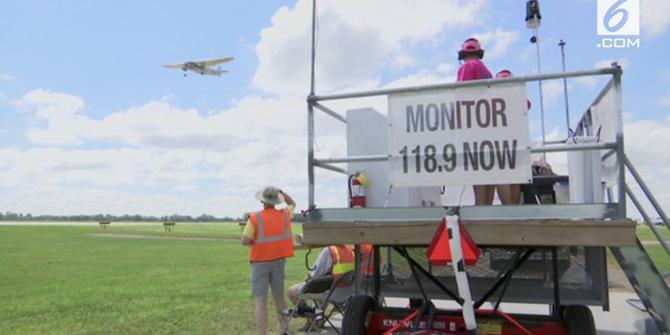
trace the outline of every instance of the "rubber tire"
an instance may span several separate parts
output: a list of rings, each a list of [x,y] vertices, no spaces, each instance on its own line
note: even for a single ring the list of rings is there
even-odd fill
[[[569,335],[596,335],[596,328],[592,312],[587,306],[581,305],[570,305],[563,308],[563,318],[567,327]]]
[[[367,323],[370,321],[368,317],[370,312],[374,311],[376,304],[375,299],[369,296],[363,295],[359,295],[353,297],[349,302],[346,307],[342,322],[342,334],[351,335],[363,335],[367,334]]]

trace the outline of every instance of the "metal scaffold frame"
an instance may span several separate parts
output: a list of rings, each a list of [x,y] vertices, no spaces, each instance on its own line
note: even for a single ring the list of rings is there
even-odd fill
[[[506,272],[477,302],[476,309],[502,285],[502,290],[492,311],[477,311],[480,316],[491,312],[513,324],[525,333],[531,333],[512,318],[497,310],[507,289],[513,290],[512,276],[537,248],[551,251],[552,297],[546,301],[552,308],[545,331],[555,326],[561,328],[572,316],[584,314],[585,306],[564,306],[566,300],[570,303],[601,305],[606,311],[609,307],[607,272],[604,247],[609,247],[661,333],[668,334],[670,327],[670,290],[636,236],[634,222],[626,217],[627,196],[640,212],[665,251],[670,255],[670,248],[653,224],[626,182],[626,170],[630,173],[665,224],[670,229],[669,219],[624,153],[622,69],[616,62],[609,67],[591,70],[539,74],[504,78],[332,94],[317,94],[315,80],[317,12],[316,0],[312,0],[311,79],[310,92],[307,98],[308,204],[305,221],[303,242],[312,246],[336,243],[355,244],[356,261],[355,273],[361,273],[360,243],[374,243],[373,302],[381,299],[380,247],[396,250],[409,264],[419,292],[413,291],[413,298],[424,298],[420,308],[404,318],[402,322],[414,320],[414,328],[418,327],[423,316],[429,326],[439,313],[446,321],[444,312],[437,311],[421,282],[421,276],[435,287],[458,302],[462,299],[452,293],[431,270],[424,270],[407,252],[407,246],[427,246],[425,235],[434,230],[440,220],[456,211],[465,225],[474,230],[473,239],[484,241],[484,245],[517,248],[513,264]],[[530,148],[530,153],[544,153],[584,151],[597,151],[601,153],[601,163],[616,157],[616,162],[608,167],[617,171],[610,176],[605,203],[588,203],[539,206],[503,206],[370,208],[318,208],[316,204],[315,183],[315,168],[348,175],[349,171],[337,164],[391,161],[391,154],[361,155],[342,157],[315,157],[315,115],[316,109],[346,125],[348,119],[324,104],[328,101],[476,87],[492,87],[514,83],[524,83],[594,76],[610,76],[609,80],[579,120],[573,135],[597,137],[596,143],[567,143],[563,141],[545,141]],[[587,265],[591,267],[596,292],[587,298],[583,289],[559,294],[558,248],[569,245],[584,247]],[[520,222],[544,229],[553,227],[555,234],[549,238],[527,239],[530,235],[546,234],[538,229],[516,240],[512,235],[504,235],[504,230]],[[606,96],[610,103],[605,110],[608,114],[608,129],[615,129],[604,141],[600,141],[600,129],[595,128],[593,112]],[[366,312],[358,308],[368,306],[375,312],[372,318],[376,323],[382,314],[399,312],[365,300],[371,298],[360,294],[351,305],[359,312]],[[413,235],[406,239],[386,240],[373,234],[382,230],[394,230],[399,235]],[[500,237],[484,239],[477,235],[477,224],[485,230],[495,231]],[[564,234],[562,223],[574,227],[568,238],[552,238]],[[307,232],[317,232],[324,236],[320,239],[312,239]],[[355,293],[360,291],[361,279],[357,274]],[[603,231],[611,237],[599,237]]]
[[[580,144],[569,144],[558,143],[536,146],[531,148],[531,153],[541,153],[598,150],[609,150],[616,154],[619,174],[618,179],[618,185],[625,185],[624,149],[622,100],[621,80],[622,70],[616,63],[612,67],[593,70],[521,76],[502,79],[492,79],[401,88],[375,90],[328,95],[318,95],[312,92],[307,99],[308,109],[308,204],[310,209],[316,208],[315,201],[315,168],[321,168],[340,173],[346,173],[345,170],[332,164],[344,163],[389,161],[391,155],[376,155],[324,158],[317,158],[314,153],[315,125],[314,112],[318,110],[345,124],[346,119],[320,102],[326,101],[379,96],[385,96],[392,94],[454,89],[466,87],[490,87],[504,84],[520,82],[526,83],[544,80],[596,76],[611,76],[612,78],[601,92],[592,105],[597,104],[610,89],[614,89],[616,102],[616,117],[615,142]],[[620,219],[626,217],[626,196],[625,187],[617,187],[617,202]],[[585,127],[585,120],[580,120],[580,126]]]

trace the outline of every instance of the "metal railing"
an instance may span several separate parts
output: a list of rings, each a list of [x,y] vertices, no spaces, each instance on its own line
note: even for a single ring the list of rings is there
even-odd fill
[[[605,150],[616,154],[618,170],[617,191],[618,195],[616,200],[620,217],[626,217],[626,201],[624,156],[621,77],[623,70],[614,62],[611,67],[593,70],[552,73],[493,79],[450,83],[401,88],[384,89],[327,95],[319,95],[313,92],[307,97],[308,114],[308,201],[310,210],[315,207],[315,168],[323,168],[331,171],[347,174],[346,170],[332,164],[363,162],[373,162],[386,161],[390,160],[390,155],[373,155],[338,157],[315,157],[314,147],[315,135],[315,109],[345,124],[346,118],[324,105],[323,101],[370,97],[377,96],[387,96],[391,94],[421,92],[436,90],[448,90],[466,87],[492,87],[505,84],[521,82],[525,83],[544,80],[596,76],[611,76],[611,78],[585,113],[576,128],[586,135],[590,135],[591,118],[590,108],[599,103],[608,93],[613,93],[615,98],[614,110],[609,113],[615,113],[614,139],[608,142],[595,143],[568,144],[555,141],[546,143],[531,148],[531,153],[562,152],[596,150]]]
[[[624,156],[624,162],[628,172],[631,174],[645,196],[659,216],[661,220],[665,225],[666,229],[670,232],[670,223],[666,214],[650,190],[628,158],[627,156]],[[667,255],[670,256],[670,246],[644,208],[630,188],[626,185],[625,191],[642,216],[645,223],[648,226]],[[669,271],[661,275],[664,277],[670,277],[670,271]]]

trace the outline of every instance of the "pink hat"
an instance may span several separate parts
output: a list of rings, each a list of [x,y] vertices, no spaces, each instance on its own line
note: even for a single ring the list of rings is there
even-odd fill
[[[473,38],[469,38],[463,43],[462,47],[462,51],[469,52],[477,52],[482,50],[481,47],[480,43],[477,39]]]
[[[473,54],[479,57],[480,59],[483,58],[484,51],[481,47],[480,42],[476,39],[471,37],[464,41],[461,49],[458,53],[458,59],[460,60],[464,59],[466,55]]]
[[[504,78],[511,77],[512,75],[511,71],[510,71],[506,69],[500,71],[496,74],[496,78]]]

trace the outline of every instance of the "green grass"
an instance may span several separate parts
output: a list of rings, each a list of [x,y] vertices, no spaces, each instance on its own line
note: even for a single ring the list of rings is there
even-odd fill
[[[94,226],[0,226],[0,334],[252,334],[254,329],[253,300],[249,293],[249,267],[247,256],[248,249],[240,245],[239,238],[241,229],[236,223],[224,224],[193,224],[177,223],[174,232],[165,232],[161,224],[151,225],[117,225],[113,223],[107,230]],[[304,251],[296,251],[296,256],[287,263],[287,286],[305,278]],[[213,237],[217,240],[147,239],[105,238],[94,234],[125,234],[180,237]],[[660,271],[670,271],[670,259],[660,245],[645,245]],[[651,233],[647,227],[639,227],[637,233],[643,241]],[[274,313],[270,313],[272,328],[276,325]],[[300,225],[295,225],[294,233],[301,232]],[[295,328],[300,322],[293,322]]]
[[[660,273],[667,273],[670,269],[670,256],[668,256],[667,252],[663,249],[661,245],[645,245],[644,247],[649,255],[651,257]]]
[[[638,225],[636,228],[636,233],[638,237],[641,241],[658,241],[655,235],[649,226],[643,225]],[[667,242],[670,241],[670,230],[664,225],[659,225],[655,226]]]
[[[649,255],[651,257],[660,273],[665,273],[670,271],[670,257],[660,244],[650,244],[649,242],[658,243],[658,239],[649,226],[643,225],[638,225],[636,229],[636,233],[638,237],[644,244],[644,247]],[[670,231],[664,226],[655,226],[667,242],[670,242]],[[648,243],[644,243],[646,240]]]
[[[106,238],[91,236],[104,231],[98,227],[80,226],[45,227],[41,226],[0,226],[0,334],[253,334],[253,301],[249,292],[249,265],[246,257],[248,249],[240,245],[239,239],[206,241]],[[178,224],[174,233],[165,233],[162,226],[112,226],[103,233],[160,234],[174,236],[239,236],[240,228],[236,225],[210,224]],[[287,263],[287,286],[305,278],[303,251],[297,251],[296,256]],[[271,312],[272,327],[276,324]]]

